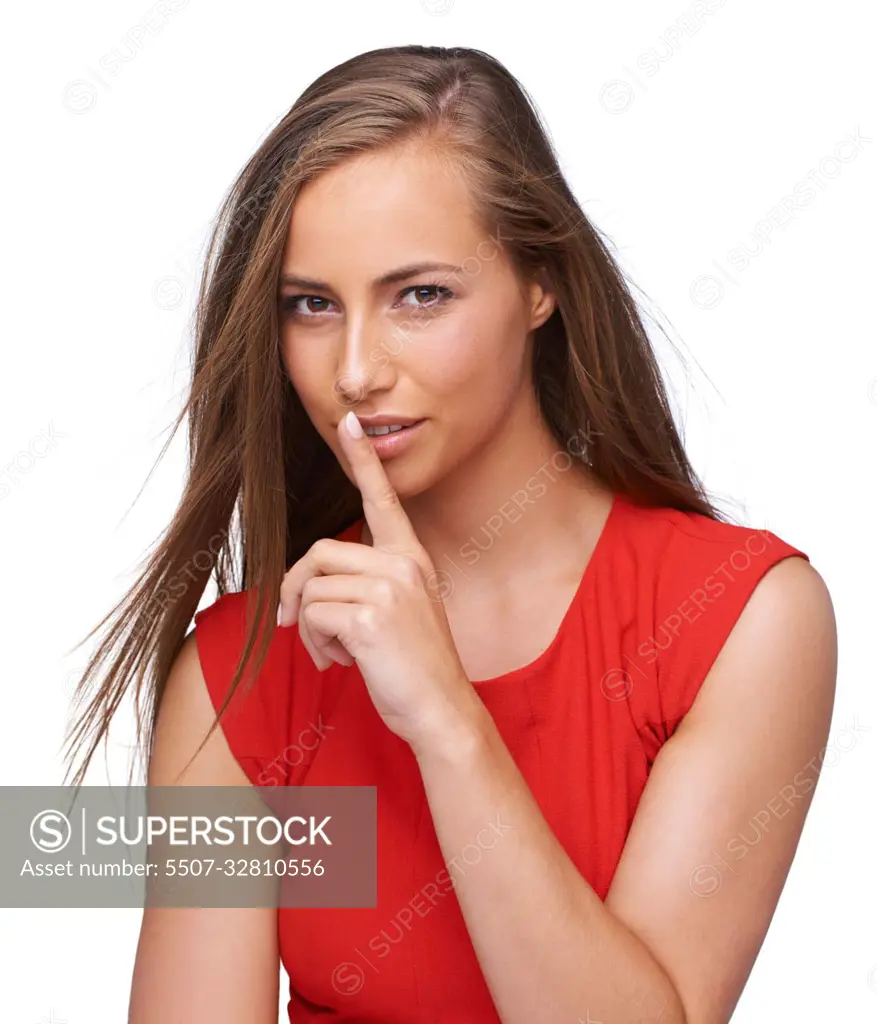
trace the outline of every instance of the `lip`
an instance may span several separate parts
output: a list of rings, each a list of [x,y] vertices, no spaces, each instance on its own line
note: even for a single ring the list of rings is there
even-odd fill
[[[399,425],[408,426],[420,422],[418,418],[396,414],[382,414],[378,415],[356,415],[363,427],[388,426]]]
[[[426,420],[410,421],[410,425],[406,425],[402,430],[379,436],[369,438],[376,453],[382,461],[396,457],[408,450],[418,437]],[[381,417],[374,420],[362,419],[364,425],[375,426],[390,425],[400,423],[399,419],[389,419],[386,423],[380,422]]]

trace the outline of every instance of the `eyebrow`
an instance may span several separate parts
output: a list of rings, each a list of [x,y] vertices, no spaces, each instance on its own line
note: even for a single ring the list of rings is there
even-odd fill
[[[371,284],[375,290],[405,280],[423,273],[440,271],[454,273],[462,273],[462,268],[453,264],[436,262],[420,262],[399,267],[386,273],[375,279]],[[320,291],[332,291],[331,285],[325,281],[288,274],[283,274],[280,279],[280,288],[295,287]]]

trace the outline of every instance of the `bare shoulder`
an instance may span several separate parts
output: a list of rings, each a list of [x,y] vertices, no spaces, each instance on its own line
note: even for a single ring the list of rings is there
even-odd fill
[[[766,613],[772,609],[779,625],[783,619],[798,620],[803,624],[834,624],[833,606],[828,588],[822,577],[806,558],[798,556],[790,556],[782,559],[770,567],[756,586],[750,599],[750,604],[758,604]]]
[[[757,710],[762,714],[772,709],[779,712],[787,701],[806,701],[813,714],[811,727],[817,735],[830,719],[836,686],[837,632],[833,605],[827,585],[817,570],[804,558],[790,555],[770,567],[755,587],[680,729],[691,730],[703,719],[718,712],[745,715]],[[762,684],[766,675],[771,677],[771,688],[766,691]],[[747,674],[747,665],[761,669]]]
[[[149,785],[249,785],[249,779],[232,754],[220,725],[215,728],[199,751],[199,747],[210,731],[215,719],[215,712],[204,677],[193,630],[187,635],[171,668],[160,703],[156,722],[154,743],[148,769],[147,781]]]

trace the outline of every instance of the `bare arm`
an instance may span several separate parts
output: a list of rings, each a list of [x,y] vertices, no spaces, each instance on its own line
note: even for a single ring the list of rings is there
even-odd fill
[[[279,964],[276,908],[176,908],[148,907],[144,910],[133,975],[128,1024],[167,1024],[176,1020],[190,1024],[276,1024],[278,1018]],[[215,717],[201,669],[193,632],[187,637],[172,668],[159,710],[154,748],[147,774],[147,785],[251,785],[249,780],[231,753],[222,730],[218,727],[181,777],[180,772],[206,734]]]
[[[448,861],[484,833],[490,852],[454,875],[455,890],[482,969],[503,1024],[647,1021],[669,1024],[727,1024],[767,930],[794,854],[814,789],[831,716],[835,685],[836,643],[833,609],[821,577],[802,559],[790,558],[771,568],[756,587],[686,717],[657,757],[605,903],[577,871],[551,830],[489,716],[459,722],[417,756],[441,848]],[[753,846],[752,842],[753,822],[761,823],[761,839]]]

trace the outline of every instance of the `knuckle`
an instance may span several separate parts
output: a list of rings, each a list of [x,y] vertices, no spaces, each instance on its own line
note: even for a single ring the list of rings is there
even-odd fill
[[[355,621],[361,632],[368,634],[376,632],[379,627],[377,609],[370,606],[363,606],[358,608],[355,614]]]
[[[308,557],[313,561],[318,561],[326,554],[328,538],[320,538],[312,543],[307,553]]]
[[[397,556],[397,563],[399,579],[407,586],[415,586],[419,585],[422,579],[422,572],[421,567],[415,558],[407,554]]]
[[[311,602],[309,603],[303,603],[300,610],[299,615],[300,620],[304,620],[304,623],[314,625],[319,614],[319,606],[318,602]]]
[[[393,581],[382,578],[376,581],[375,588],[375,595],[377,602],[383,605],[390,605],[394,603],[396,599],[396,588]]]

